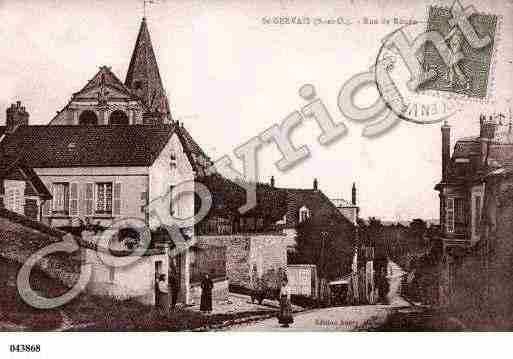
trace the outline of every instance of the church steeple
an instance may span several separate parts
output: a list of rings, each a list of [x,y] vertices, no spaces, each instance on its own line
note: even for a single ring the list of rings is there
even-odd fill
[[[165,122],[171,121],[171,116],[167,97],[165,93],[160,75],[156,58],[151,41],[147,25],[146,18],[143,17],[125,81],[125,85],[132,90],[135,95],[141,99],[143,103],[147,108],[146,118],[159,118]]]

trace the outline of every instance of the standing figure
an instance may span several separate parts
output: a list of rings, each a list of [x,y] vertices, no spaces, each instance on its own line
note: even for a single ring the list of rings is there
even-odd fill
[[[209,314],[212,312],[212,297],[213,281],[210,279],[208,274],[205,274],[205,275],[201,283],[201,287],[202,291],[201,296],[200,310]]]
[[[170,312],[169,311],[169,295],[168,284],[166,280],[166,274],[159,274],[157,278],[156,287],[156,307],[166,313]]]
[[[278,317],[278,321],[281,326],[287,328],[289,327],[289,324],[293,323],[292,311],[291,304],[291,293],[290,288],[288,284],[288,279],[284,278],[281,285],[280,292],[280,309]]]
[[[171,310],[174,310],[176,306],[177,301],[179,292],[179,280],[177,272],[175,267],[174,266],[170,266],[169,275],[169,286],[171,294]]]

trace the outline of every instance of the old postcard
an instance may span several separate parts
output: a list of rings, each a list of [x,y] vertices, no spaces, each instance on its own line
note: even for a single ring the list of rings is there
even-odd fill
[[[0,357],[45,354],[44,342],[27,339],[25,332],[229,332],[228,337],[238,332],[439,331],[513,331],[513,0],[364,0],[311,2],[306,0],[224,1],[148,0],[85,1],[0,1],[0,78],[0,292],[0,331],[18,334],[0,349]]]

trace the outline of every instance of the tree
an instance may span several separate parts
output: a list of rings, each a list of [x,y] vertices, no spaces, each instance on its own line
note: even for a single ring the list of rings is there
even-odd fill
[[[314,220],[310,218],[298,225],[297,230],[296,242],[297,242],[296,252],[290,256],[290,262],[298,264],[316,264],[318,272],[320,278],[334,279],[350,272],[354,243],[354,227],[340,221],[340,219],[334,216],[327,216]]]
[[[426,234],[427,230],[427,225],[425,221],[419,218],[416,218],[411,221],[409,226],[411,235],[413,240],[415,241],[417,245],[423,245],[424,239],[424,235]]]

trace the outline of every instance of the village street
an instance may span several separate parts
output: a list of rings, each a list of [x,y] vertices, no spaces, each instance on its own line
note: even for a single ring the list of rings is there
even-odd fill
[[[384,324],[387,318],[393,313],[401,308],[409,307],[411,305],[400,296],[400,289],[401,279],[404,272],[397,264],[391,262],[389,277],[390,279],[390,291],[388,297],[390,305],[376,304],[378,305],[344,306],[311,310],[299,313],[294,316],[294,323],[288,328],[281,328],[276,318],[272,318],[247,324],[243,324],[231,327],[227,330],[242,331],[266,331],[270,330],[289,331],[344,331],[367,330],[377,328]]]

